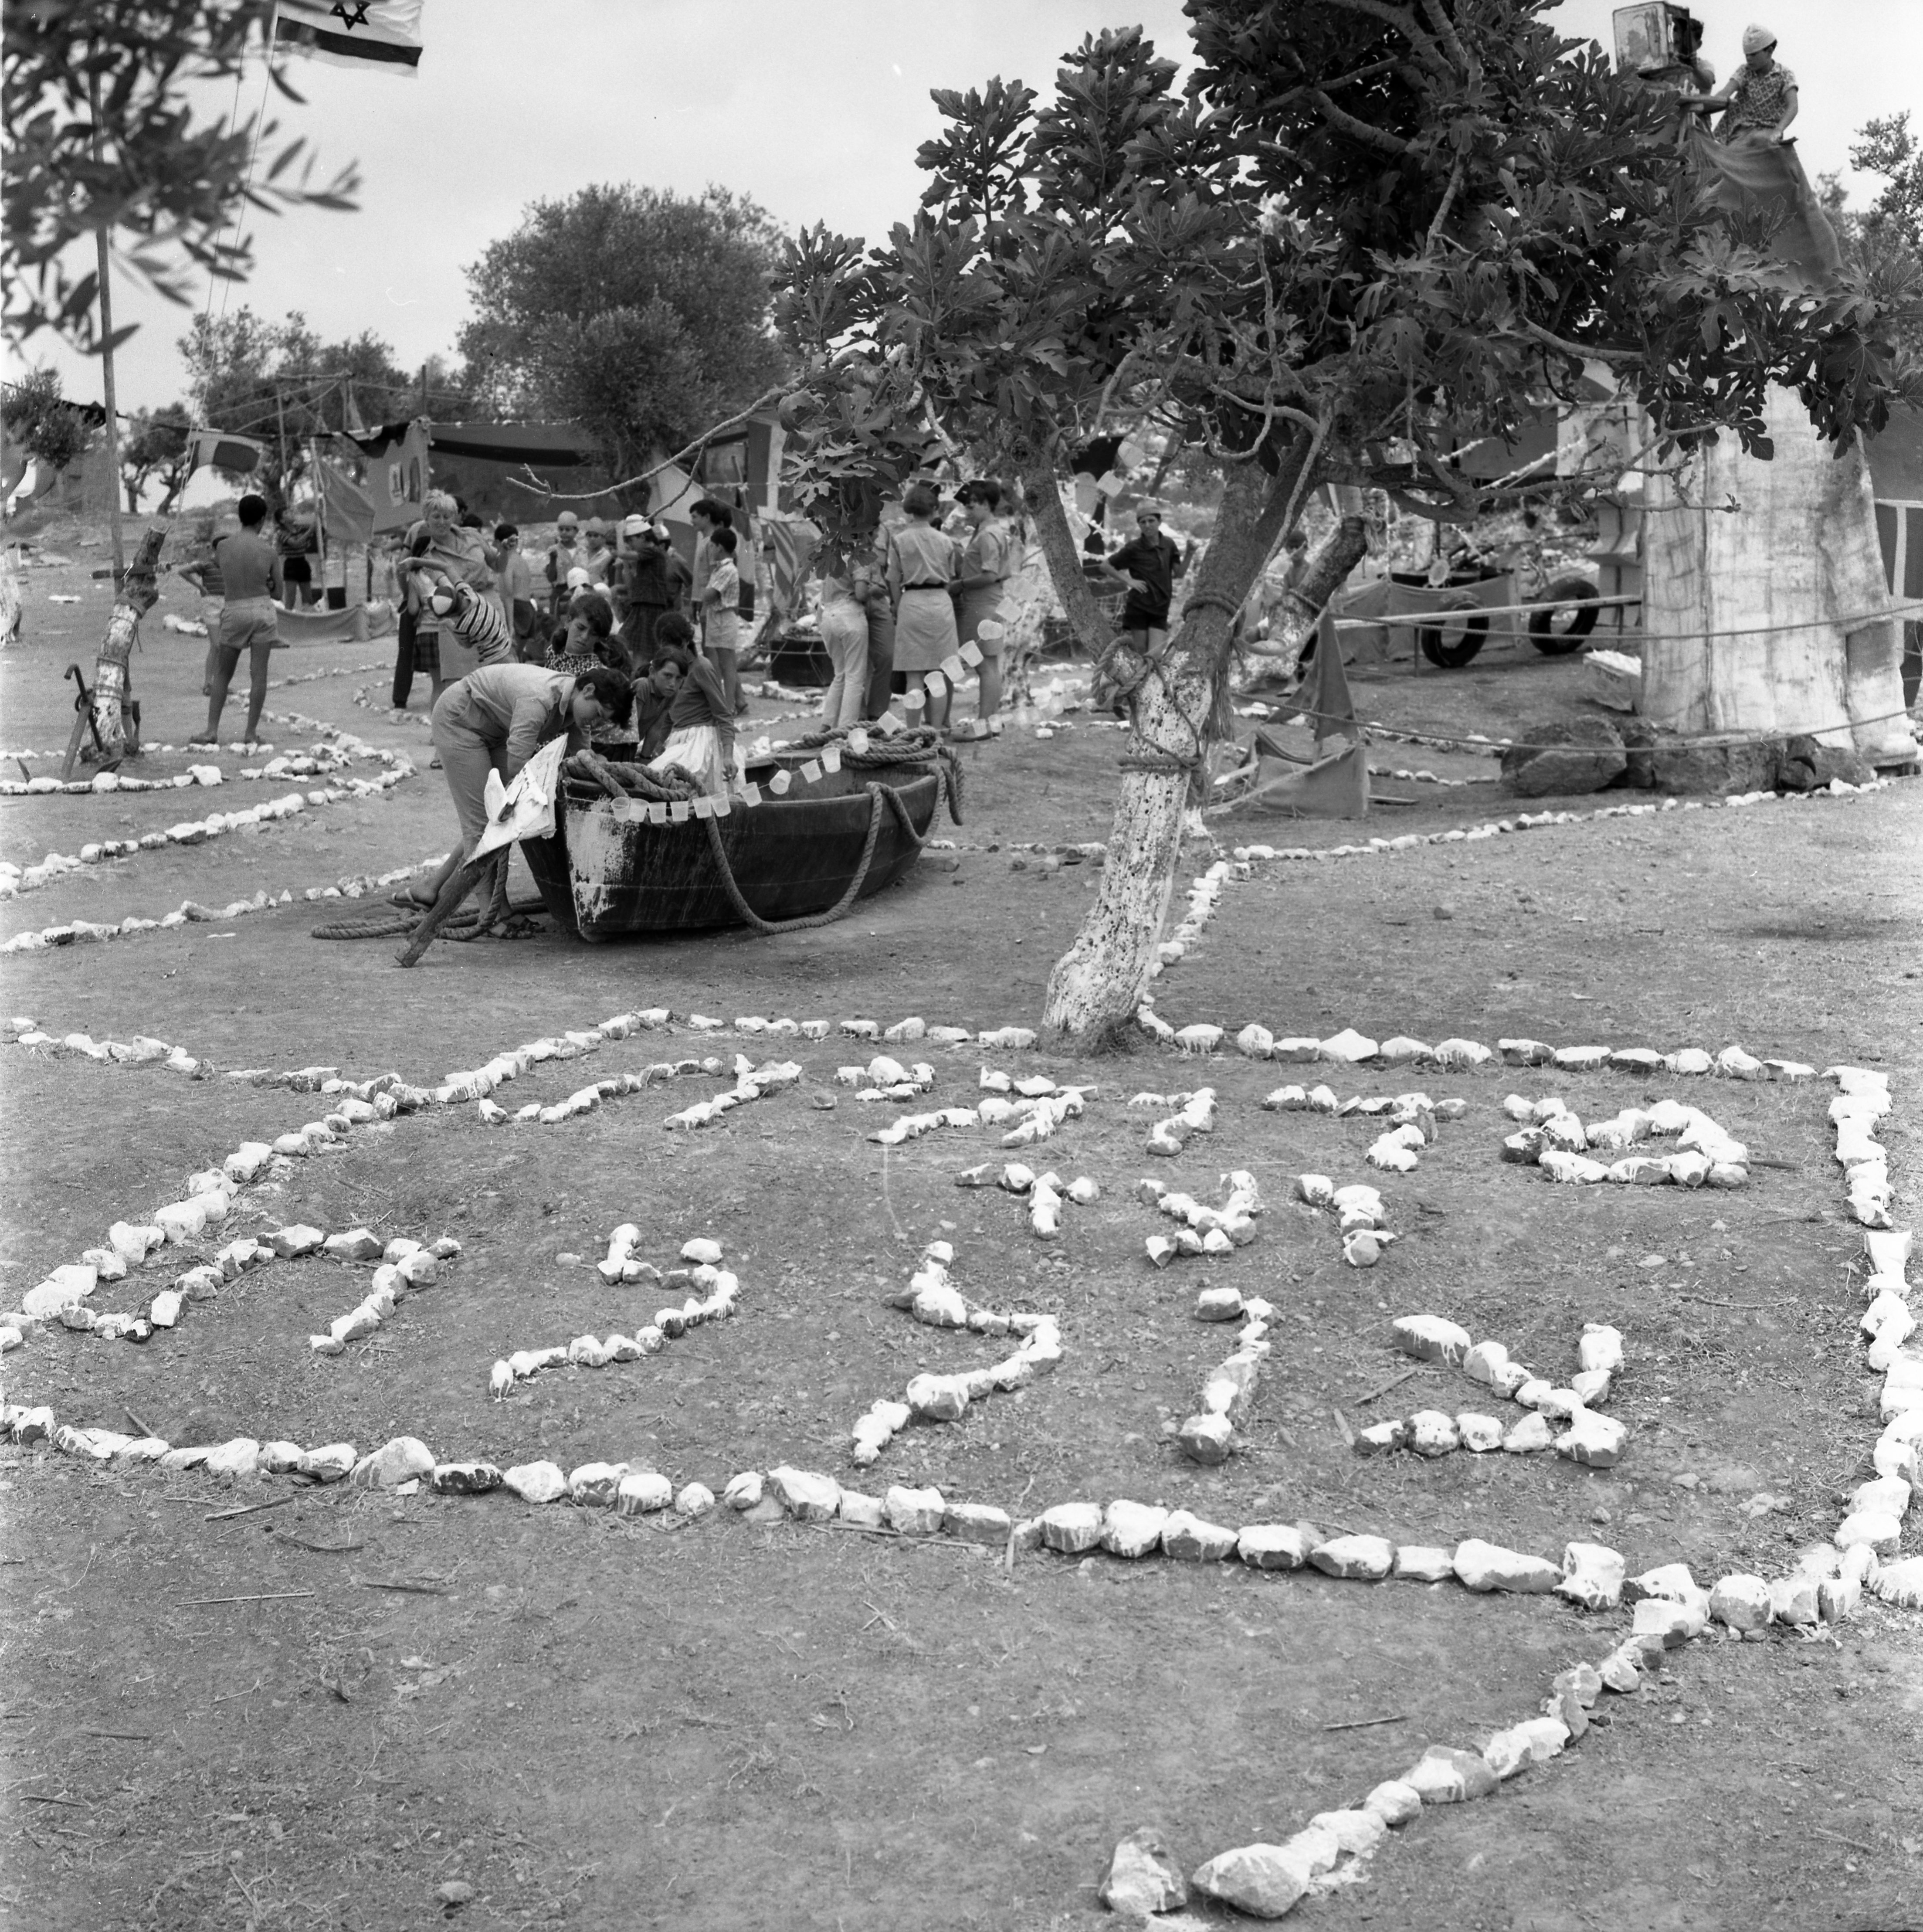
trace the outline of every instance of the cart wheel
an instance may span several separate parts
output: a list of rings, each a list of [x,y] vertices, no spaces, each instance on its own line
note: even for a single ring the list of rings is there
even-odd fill
[[[1422,627],[1416,632],[1416,642],[1424,657],[1441,668],[1465,668],[1477,655],[1487,639],[1489,619],[1466,596],[1441,607],[1451,614],[1444,622]]]
[[[1577,651],[1593,630],[1600,613],[1600,591],[1596,585],[1585,580],[1573,578],[1559,580],[1550,586],[1539,601],[1574,608],[1556,610],[1544,610],[1533,613],[1528,621],[1531,640],[1538,651],[1549,656],[1568,655]]]

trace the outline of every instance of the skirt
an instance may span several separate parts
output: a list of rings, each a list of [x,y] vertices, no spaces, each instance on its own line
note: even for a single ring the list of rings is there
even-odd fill
[[[895,672],[920,674],[939,669],[944,661],[958,651],[959,643],[953,602],[946,589],[904,589],[901,596],[897,615],[892,668]]]
[[[673,764],[694,775],[706,793],[717,796],[724,795],[728,788],[728,768],[722,758],[719,734],[713,724],[692,724],[671,732],[659,754],[650,761],[648,769],[658,770]]]

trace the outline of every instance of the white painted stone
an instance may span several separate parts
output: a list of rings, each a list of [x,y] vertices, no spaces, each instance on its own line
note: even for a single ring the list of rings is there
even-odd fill
[[[1169,1514],[1167,1510],[1119,1498],[1109,1505],[1102,1519],[1102,1545],[1110,1554],[1124,1558],[1140,1558],[1156,1550]]]
[[[1217,1465],[1226,1459],[1234,1446],[1234,1428],[1228,1417],[1215,1412],[1206,1412],[1188,1418],[1178,1430],[1174,1440],[1178,1451],[1191,1460],[1206,1465]]]
[[[1580,1408],[1570,1418],[1568,1431],[1556,1439],[1556,1452],[1582,1466],[1607,1468],[1620,1462],[1628,1436],[1625,1425],[1618,1420]]]
[[[1044,1511],[1040,1519],[1042,1544],[1060,1553],[1077,1555],[1094,1550],[1102,1540],[1104,1527],[1103,1513],[1100,1505],[1084,1502],[1057,1504]]]
[[[1308,1552],[1308,1562],[1330,1576],[1346,1580],[1375,1581],[1387,1577],[1394,1564],[1394,1548],[1387,1538],[1367,1534],[1348,1534],[1337,1537],[1320,1544]]]
[[[1791,1626],[1814,1626],[1820,1620],[1819,1587],[1821,1579],[1807,1573],[1799,1572],[1772,1581],[1769,1586],[1769,1606],[1772,1621]]]
[[[1461,1446],[1459,1432],[1454,1417],[1443,1412],[1430,1409],[1416,1412],[1406,1419],[1407,1445],[1416,1453],[1426,1457],[1438,1457],[1452,1453]]]
[[[1496,1787],[1497,1778],[1480,1754],[1442,1746],[1431,1746],[1400,1781],[1414,1790],[1425,1805],[1461,1802],[1485,1796]]]
[[[512,1466],[502,1472],[503,1486],[528,1503],[544,1504],[555,1502],[568,1494],[567,1478],[557,1465],[550,1461],[543,1460],[527,1464]]]
[[[1161,1532],[1162,1553],[1176,1560],[1210,1562],[1222,1561],[1236,1553],[1238,1538],[1235,1530],[1204,1521],[1187,1510],[1178,1509],[1169,1514]]]
[[[1902,1526],[1900,1516],[1886,1511],[1875,1510],[1854,1510],[1841,1522],[1834,1535],[1838,1545],[1846,1548],[1858,1544],[1868,1546],[1880,1557],[1894,1555],[1901,1542]]]
[[[1302,1529],[1297,1526],[1269,1524],[1244,1526],[1238,1532],[1236,1549],[1237,1557],[1246,1566],[1259,1570],[1288,1570],[1302,1568],[1307,1558],[1307,1544]]]
[[[1558,1567],[1544,1559],[1472,1538],[1457,1545],[1454,1558],[1454,1574],[1468,1589],[1478,1593],[1497,1591],[1526,1594],[1546,1594],[1554,1590],[1562,1579]]]
[[[1913,1556],[1880,1565],[1866,1586],[1882,1602],[1898,1609],[1923,1609],[1923,1556]]]
[[[889,1526],[900,1534],[933,1535],[942,1528],[946,1508],[939,1490],[932,1486],[917,1488],[895,1484],[886,1490],[884,1504]]]
[[[1391,1575],[1396,1579],[1429,1583],[1445,1580],[1454,1576],[1454,1555],[1450,1550],[1438,1546],[1397,1546]]]
[[[1624,1365],[1623,1339],[1619,1330],[1610,1325],[1586,1323],[1578,1346],[1580,1366],[1585,1370],[1605,1370],[1612,1374],[1620,1372]]]
[[[1616,1608],[1622,1597],[1626,1562],[1621,1553],[1604,1545],[1580,1541],[1567,1544],[1564,1551],[1562,1579],[1555,1586],[1556,1593],[1582,1608],[1596,1610]]]
[[[950,1503],[946,1508],[943,1527],[947,1533],[963,1540],[998,1546],[1006,1544],[1013,1524],[1007,1512],[990,1504]]]
[[[1531,1413],[1521,1418],[1508,1432],[1503,1439],[1502,1448],[1507,1454],[1530,1454],[1545,1451],[1552,1448],[1556,1436],[1550,1424],[1540,1414]]]
[[[1253,1918],[1278,1918],[1288,1913],[1307,1891],[1312,1875],[1299,1853],[1282,1846],[1256,1843],[1224,1852],[1199,1866],[1190,1876],[1194,1888],[1205,1897],[1216,1899]]]
[[[392,1438],[379,1449],[360,1459],[351,1472],[355,1484],[374,1488],[392,1488],[429,1474],[436,1461],[431,1451],[418,1438],[403,1436]]]
[[[724,1487],[723,1499],[729,1508],[741,1513],[753,1508],[762,1498],[763,1479],[760,1472],[743,1472],[732,1477]]]
[[[1424,1802],[1420,1793],[1414,1786],[1402,1780],[1388,1780],[1378,1784],[1367,1793],[1362,1808],[1382,1819],[1385,1826],[1392,1828],[1410,1822],[1420,1815]]]
[[[1711,1618],[1737,1632],[1763,1629],[1772,1619],[1769,1584],[1760,1576],[1736,1573],[1720,1578],[1710,1590],[1709,1609]]]
[[[800,1471],[784,1465],[768,1472],[768,1485],[772,1494],[788,1514],[802,1521],[824,1521],[832,1519],[838,1504],[839,1486],[833,1478],[819,1473]]]
[[[1499,1780],[1508,1780],[1523,1770],[1547,1762],[1563,1750],[1570,1736],[1568,1726],[1556,1717],[1544,1716],[1526,1720],[1495,1734],[1484,1747],[1483,1755],[1486,1763]]]
[[[614,1508],[619,1515],[628,1516],[658,1513],[670,1507],[675,1494],[670,1478],[656,1471],[630,1469],[626,1465],[590,1465],[597,1474],[592,1495],[583,1495],[580,1479],[583,1472],[578,1470],[569,1476],[570,1492],[577,1503]],[[610,1487],[605,1479],[610,1472],[614,1478]]]
[[[328,1236],[323,1244],[323,1251],[333,1258],[350,1262],[370,1260],[380,1255],[382,1244],[378,1239],[364,1227]]]
[[[1496,1418],[1473,1412],[1459,1412],[1454,1419],[1461,1448],[1479,1454],[1501,1450],[1505,1427]]]
[[[1186,1882],[1155,1833],[1144,1828],[1131,1833],[1118,1843],[1098,1894],[1100,1901],[1116,1912],[1140,1917],[1174,1910],[1186,1904],[1189,1895]]]
[[[1398,1318],[1393,1324],[1393,1334],[1397,1346],[1405,1353],[1419,1360],[1455,1365],[1462,1364],[1474,1344],[1466,1329],[1438,1316],[1418,1315]]]
[[[1495,1387],[1511,1364],[1507,1347],[1499,1342],[1486,1341],[1474,1343],[1463,1352],[1460,1365],[1466,1377],[1486,1386]]]

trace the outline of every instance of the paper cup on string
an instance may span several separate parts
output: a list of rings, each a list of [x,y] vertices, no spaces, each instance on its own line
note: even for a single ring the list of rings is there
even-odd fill
[[[818,760],[811,759],[801,766],[800,776],[805,784],[812,784],[819,782],[823,776],[823,767]]]
[[[857,728],[850,730],[848,740],[848,749],[858,755],[865,754],[869,748],[869,735],[865,730]]]
[[[692,815],[698,820],[711,819],[715,814],[715,802],[712,796],[703,794],[692,801]]]
[[[904,710],[911,713],[918,712],[925,707],[926,700],[922,692],[919,689],[911,689],[903,695],[902,702]]]
[[[763,803],[763,793],[761,787],[757,783],[751,782],[743,786],[742,796],[746,805],[752,808]]]
[[[784,796],[790,788],[792,782],[791,773],[784,768],[778,770],[769,781],[768,790],[777,796]]]
[[[963,680],[967,668],[958,651],[944,660],[940,668],[951,683],[958,683]]]
[[[962,646],[958,654],[964,664],[970,667],[980,667],[984,655],[977,643],[971,640]],[[993,636],[1002,634],[1001,626],[997,626],[994,633],[991,634],[989,626],[995,620],[985,620],[980,629],[982,634]]]
[[[691,815],[691,807],[686,800],[670,802],[668,809],[670,822],[677,823],[686,823]]]
[[[831,746],[824,748],[821,754],[820,763],[824,772],[838,772],[842,768],[842,755],[839,748]]]
[[[938,699],[946,694],[949,689],[948,681],[940,670],[932,670],[925,674],[925,688],[929,700]]]

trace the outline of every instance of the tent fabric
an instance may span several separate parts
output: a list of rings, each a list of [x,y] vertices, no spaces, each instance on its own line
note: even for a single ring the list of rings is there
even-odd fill
[[[1726,144],[1699,132],[1690,134],[1687,150],[1690,165],[1722,209],[1748,218],[1761,217],[1771,229],[1770,252],[1798,270],[1807,286],[1816,290],[1833,286],[1841,273],[1841,256],[1834,230],[1818,202],[1792,144],[1741,140]]]
[[[373,498],[338,465],[320,457],[314,465],[316,485],[321,501],[324,525],[332,545],[368,544],[376,532],[376,512]]]

